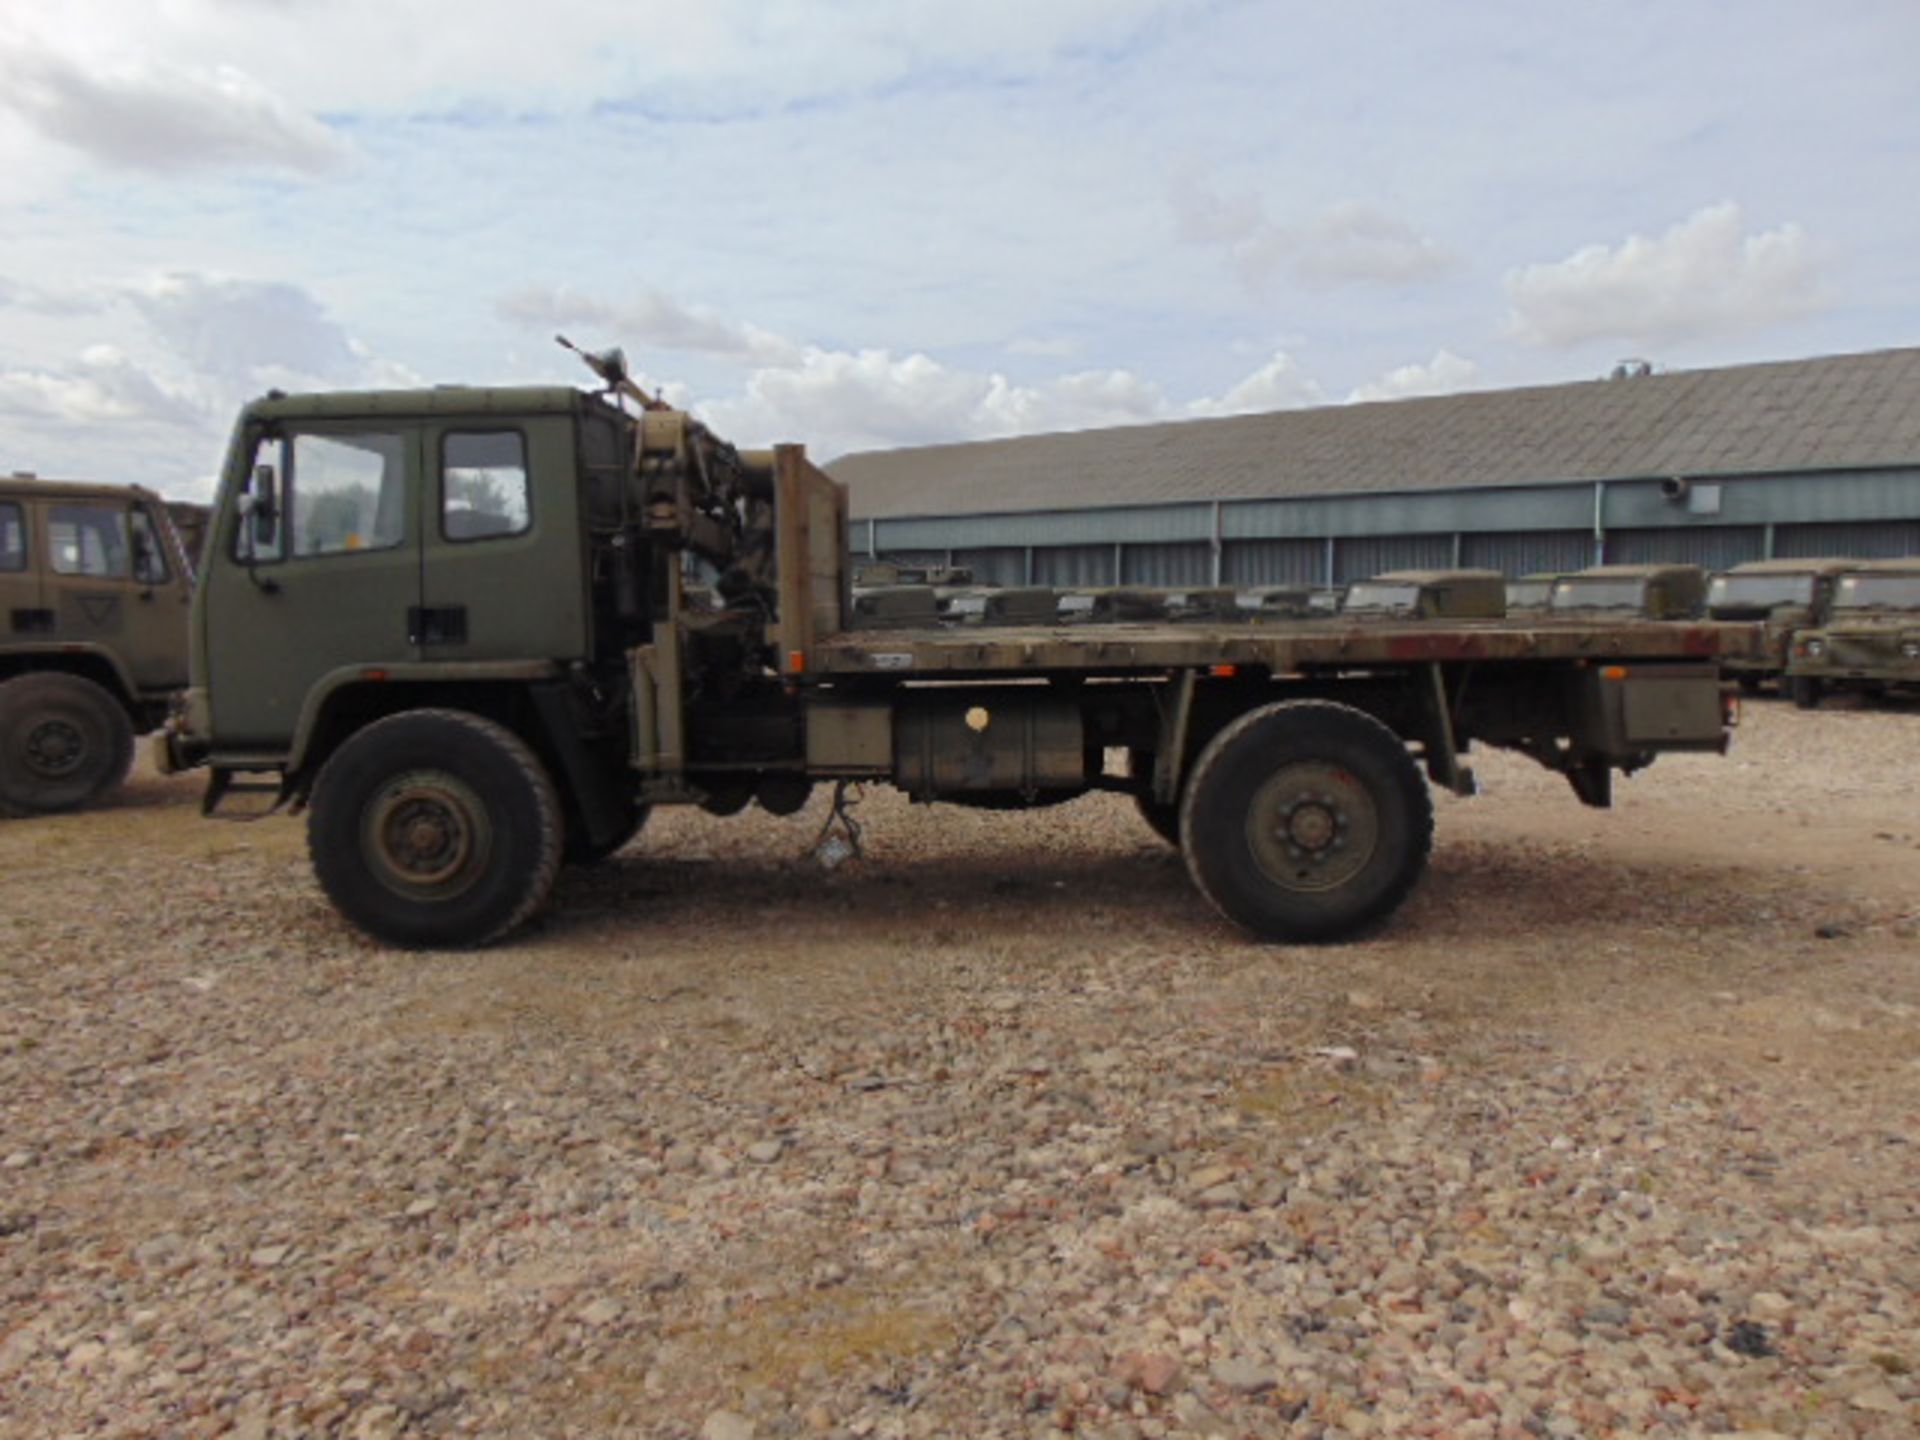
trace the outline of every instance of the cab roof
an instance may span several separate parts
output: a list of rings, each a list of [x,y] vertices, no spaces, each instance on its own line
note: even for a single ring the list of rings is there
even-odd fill
[[[157,493],[139,485],[116,484],[42,479],[36,476],[11,475],[0,478],[0,498],[73,499],[135,499],[166,504]]]
[[[591,404],[603,404],[596,396],[569,386],[476,387],[450,385],[402,390],[306,392],[291,394],[273,391],[247,405],[244,417],[253,420],[403,416],[482,416],[491,414],[574,413]]]
[[[1577,580],[1587,578],[1614,579],[1661,578],[1679,575],[1705,574],[1703,567],[1682,563],[1643,563],[1639,564],[1616,564],[1593,566],[1558,578],[1565,580]]]
[[[1862,562],[1836,557],[1811,557],[1807,558],[1781,558],[1743,562],[1722,573],[1736,576],[1791,574],[1831,574],[1859,567]]]
[[[1441,585],[1471,583],[1505,584],[1505,577],[1502,572],[1489,569],[1441,569],[1427,570],[1412,569],[1380,573],[1358,583],[1379,583],[1425,585]]]

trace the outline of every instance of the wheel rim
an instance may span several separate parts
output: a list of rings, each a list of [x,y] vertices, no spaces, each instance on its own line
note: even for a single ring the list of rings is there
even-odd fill
[[[27,735],[24,750],[27,766],[37,777],[46,780],[59,780],[68,778],[81,768],[86,759],[87,749],[85,734],[70,721],[63,718],[51,718],[34,725]]]
[[[1247,811],[1246,832],[1249,847],[1260,869],[1272,882],[1291,890],[1312,892],[1329,891],[1348,883],[1366,869],[1380,843],[1379,809],[1366,787],[1347,769],[1323,762],[1304,761],[1282,766],[1258,788]]]
[[[414,772],[395,778],[376,795],[363,814],[360,844],[376,877],[388,888],[409,898],[449,898],[470,888],[483,872],[494,840],[486,808],[472,788],[445,772]]]

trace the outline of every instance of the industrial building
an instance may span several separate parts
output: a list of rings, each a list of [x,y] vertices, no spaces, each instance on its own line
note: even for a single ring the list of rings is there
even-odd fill
[[[826,467],[850,488],[855,556],[969,565],[982,582],[1067,585],[1336,585],[1394,568],[1476,566],[1517,574],[1622,562],[1684,560],[1717,569],[1773,556],[1920,554],[1920,348],[1726,368],[1653,374],[1634,366],[1593,382],[851,454]]]

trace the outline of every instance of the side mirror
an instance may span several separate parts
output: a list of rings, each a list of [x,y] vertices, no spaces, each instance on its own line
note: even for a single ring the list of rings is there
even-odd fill
[[[275,538],[278,517],[277,474],[273,464],[260,464],[255,468],[251,490],[241,500],[242,513],[251,519],[255,545],[270,546]]]

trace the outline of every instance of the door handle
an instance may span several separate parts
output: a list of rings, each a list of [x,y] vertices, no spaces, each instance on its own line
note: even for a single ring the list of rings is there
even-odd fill
[[[407,610],[407,631],[409,644],[422,646],[441,644],[464,644],[467,640],[467,612],[465,606],[429,607],[415,607]]]

